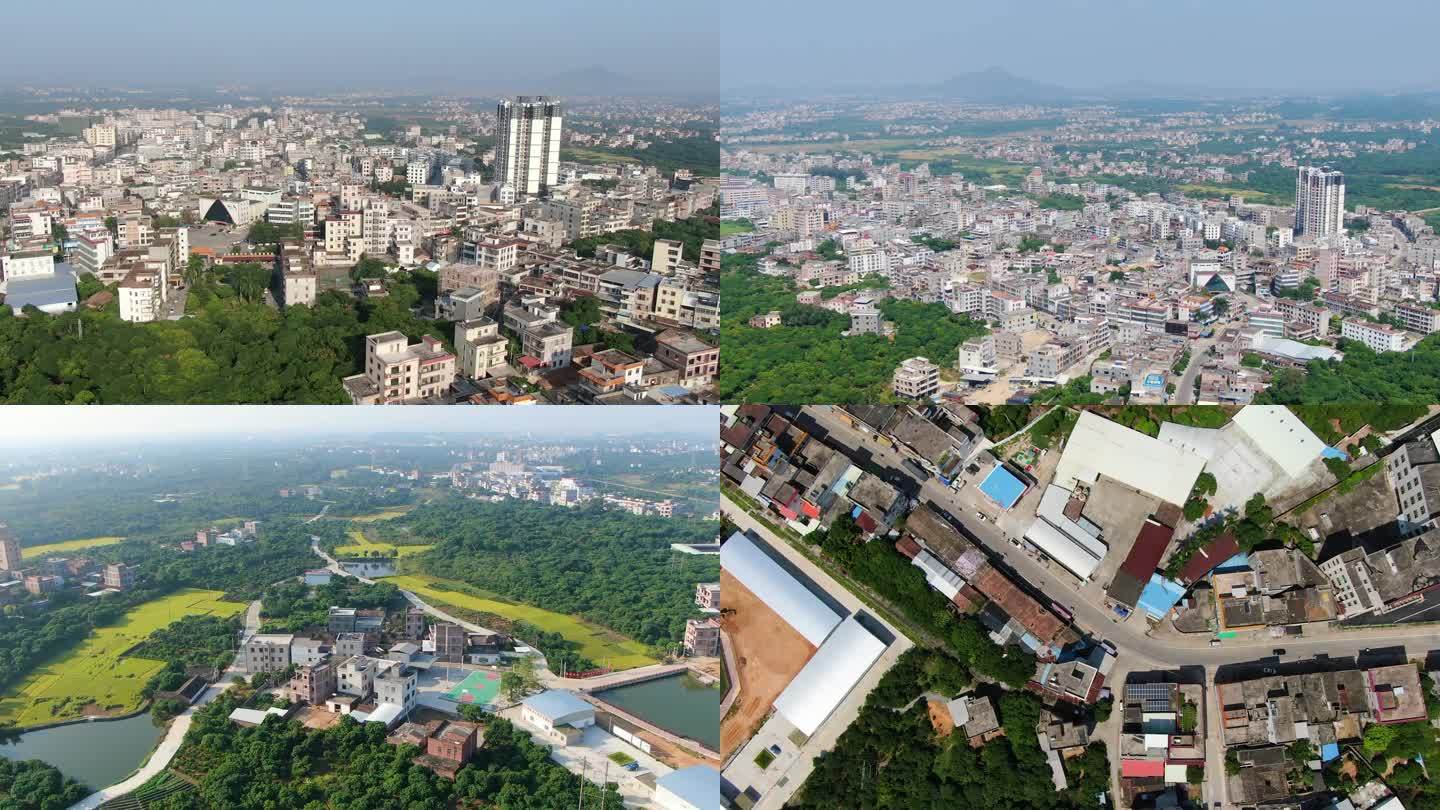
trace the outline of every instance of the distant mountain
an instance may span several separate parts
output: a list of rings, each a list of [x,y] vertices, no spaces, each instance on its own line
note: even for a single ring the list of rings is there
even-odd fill
[[[1072,100],[1078,95],[1076,91],[1063,87],[1021,77],[999,67],[991,67],[984,70],[960,74],[938,84],[930,86],[928,90],[951,99],[988,102],[1051,102]]]

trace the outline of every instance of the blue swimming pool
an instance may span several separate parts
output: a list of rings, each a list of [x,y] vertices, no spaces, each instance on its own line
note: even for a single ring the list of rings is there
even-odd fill
[[[1009,509],[1019,500],[1027,486],[1019,479],[1002,466],[996,466],[979,485],[980,490],[1003,509]]]

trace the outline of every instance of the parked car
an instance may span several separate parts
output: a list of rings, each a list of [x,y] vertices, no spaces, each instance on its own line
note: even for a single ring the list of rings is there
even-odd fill
[[[1286,655],[1286,650],[1283,648],[1275,648],[1272,652],[1273,655],[1278,657]]]
[[[1215,647],[1220,646],[1221,642],[1219,638],[1215,638],[1210,640],[1210,646]]]
[[[778,744],[773,744],[769,746],[770,753],[779,756],[782,752],[782,750]]]

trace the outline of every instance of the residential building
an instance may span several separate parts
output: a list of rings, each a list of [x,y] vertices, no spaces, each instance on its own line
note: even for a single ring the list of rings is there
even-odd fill
[[[463,663],[466,644],[466,634],[464,628],[456,624],[445,622],[437,622],[431,626],[431,636],[437,661],[448,663]]]
[[[719,348],[708,344],[692,334],[674,329],[667,329],[656,337],[655,358],[680,372],[681,385],[690,388],[711,384],[718,373]]]
[[[291,648],[294,638],[294,634],[258,634],[251,637],[245,644],[243,650],[245,665],[248,672],[253,673],[283,670],[291,664]]]
[[[292,700],[318,706],[337,691],[337,674],[335,668],[328,660],[298,667],[288,686]]]
[[[721,607],[720,596],[720,586],[719,582],[696,584],[695,604],[703,610],[714,611],[719,611]]]
[[[522,704],[521,717],[522,721],[538,730],[545,738],[563,745],[577,741],[584,728],[595,725],[595,710],[593,706],[569,691],[553,689],[525,699]]]
[[[499,324],[490,318],[479,317],[473,319],[456,322],[454,341],[459,355],[457,371],[458,376],[473,379],[482,379],[505,365],[509,342],[499,331]]]
[[[699,657],[718,657],[720,648],[720,624],[718,619],[712,617],[701,619],[687,619],[684,637],[684,650],[687,655]]]
[[[1343,172],[1325,167],[1300,166],[1297,171],[1295,203],[1295,230],[1297,234],[1318,237],[1338,235],[1344,228],[1345,181]]]
[[[114,563],[105,566],[103,577],[104,586],[109,589],[122,590],[134,587],[135,577],[134,569],[123,563]]]
[[[919,399],[928,399],[938,391],[940,381],[939,374],[939,367],[923,357],[914,357],[903,361],[893,374],[893,387],[897,396]]]
[[[1386,324],[1366,321],[1356,318],[1348,318],[1341,323],[1341,337],[1360,342],[1376,352],[1401,351],[1405,346],[1405,333]]]
[[[23,569],[22,551],[17,538],[5,523],[0,522],[0,571],[17,571]]]
[[[448,393],[455,379],[455,355],[445,350],[440,341],[430,335],[423,336],[418,344],[410,344],[401,332],[388,332],[367,336],[365,347],[365,373],[344,378],[343,383],[354,404],[408,404],[441,399]]]
[[[501,100],[497,107],[496,145],[495,150],[496,184],[510,186],[517,195],[526,197],[540,195],[557,185],[563,115],[561,104],[544,96],[530,97],[520,96],[513,101]]]

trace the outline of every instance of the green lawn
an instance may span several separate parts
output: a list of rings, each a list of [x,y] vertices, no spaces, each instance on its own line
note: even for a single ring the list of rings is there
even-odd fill
[[[436,603],[441,609],[447,604],[526,622],[548,632],[557,633],[582,646],[579,653],[600,664],[618,670],[633,668],[656,663],[647,653],[643,644],[607,629],[571,616],[527,605],[438,588],[437,584],[459,587],[464,584],[425,575],[402,575],[382,579]]]
[[[722,237],[736,234],[747,233],[754,230],[753,224],[746,221],[733,221],[727,220],[720,223],[720,234]]]
[[[133,711],[141,705],[140,693],[148,680],[165,665],[162,661],[121,655],[158,630],[185,616],[209,614],[228,617],[246,609],[245,603],[220,601],[223,591],[186,589],[132,608],[118,624],[96,629],[89,638],[63,656],[32,672],[15,690],[0,699],[0,725],[24,727],[94,715],[118,715]]]

